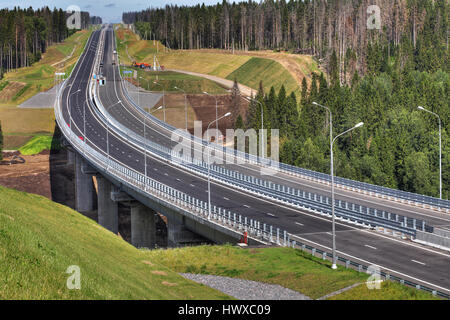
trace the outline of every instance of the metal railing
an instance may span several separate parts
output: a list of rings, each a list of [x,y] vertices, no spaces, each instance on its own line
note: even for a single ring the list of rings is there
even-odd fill
[[[450,201],[429,196],[404,191],[339,177],[335,177],[335,182],[337,186],[345,189],[391,200],[405,202],[413,205],[425,207],[426,204],[432,209],[436,209],[439,211],[445,210],[446,214],[450,212]],[[282,172],[317,182],[331,184],[331,175],[306,169],[275,161],[269,158],[265,158],[213,143],[215,149],[221,149],[222,153],[231,156],[235,157],[256,165],[263,165]],[[128,99],[138,112],[169,132],[173,132],[178,129],[148,113],[135,102],[133,98],[129,95],[127,88],[123,84],[124,81],[119,68],[119,74],[123,91]],[[178,130],[177,134],[204,146],[208,145],[206,141],[187,132]],[[134,134],[135,138],[139,140],[140,135]]]

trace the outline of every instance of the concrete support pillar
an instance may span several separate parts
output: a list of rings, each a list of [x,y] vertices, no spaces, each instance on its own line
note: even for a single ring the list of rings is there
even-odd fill
[[[131,205],[131,241],[132,245],[138,248],[146,248],[153,249],[155,246],[156,240],[155,211],[139,203]]]
[[[73,165],[75,161],[75,153],[71,150],[69,148],[65,149],[67,150],[67,165]]]
[[[95,192],[93,183],[92,178],[92,174],[87,174],[82,168],[86,166],[83,163],[84,161],[80,155],[75,154],[75,208],[77,211],[82,212],[90,211],[94,210],[95,196]],[[70,153],[74,154],[73,152],[68,152]]]
[[[193,243],[200,243],[205,241],[205,239],[198,235],[187,229],[185,223],[185,217],[180,215],[169,218],[167,216],[167,229],[168,247],[177,247],[184,244]]]
[[[118,203],[111,199],[111,192],[113,188],[113,184],[103,177],[99,175],[97,178],[98,196],[98,223],[115,234],[119,233],[118,232]]]

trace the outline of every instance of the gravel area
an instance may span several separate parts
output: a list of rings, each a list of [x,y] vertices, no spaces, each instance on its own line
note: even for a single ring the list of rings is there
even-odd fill
[[[183,273],[179,274],[186,278],[213,288],[223,292],[240,300],[310,300],[310,298],[296,291],[282,287],[282,286],[247,280],[220,276]]]

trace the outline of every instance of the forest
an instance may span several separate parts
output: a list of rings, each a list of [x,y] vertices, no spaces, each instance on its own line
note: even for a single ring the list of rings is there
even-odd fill
[[[439,196],[439,141],[438,118],[416,108],[420,105],[439,115],[442,123],[442,148],[443,198],[447,199],[450,186],[450,150],[449,125],[450,109],[448,96],[450,87],[448,37],[448,19],[449,3],[444,0],[390,0],[368,1],[364,0],[340,1],[306,0],[278,1],[268,0],[260,3],[252,1],[236,3],[223,2],[213,6],[168,6],[123,14],[123,22],[134,23],[141,37],[160,39],[173,49],[213,48],[251,50],[266,49],[311,54],[320,64],[323,72],[311,75],[311,81],[303,79],[301,97],[286,93],[284,88],[277,92],[261,83],[257,98],[263,105],[265,128],[279,128],[281,140],[280,156],[281,161],[314,170],[329,173],[330,152],[329,139],[329,121],[324,109],[312,104],[313,100],[328,107],[332,110],[334,136],[363,120],[364,126],[340,138],[335,145],[335,175],[417,193]],[[252,102],[246,115],[237,117],[236,127],[260,129],[260,105]],[[380,29],[367,29],[368,5],[379,5],[381,22]]]
[[[55,43],[61,42],[77,30],[67,29],[66,22],[67,13],[61,9],[56,9],[51,10],[47,7],[35,10],[33,8],[23,9],[17,7],[11,10],[5,9],[0,9],[0,80],[4,73],[17,68],[29,66],[40,59],[47,47]],[[88,27],[91,22],[91,19],[88,12],[81,12],[81,20],[82,28]]]

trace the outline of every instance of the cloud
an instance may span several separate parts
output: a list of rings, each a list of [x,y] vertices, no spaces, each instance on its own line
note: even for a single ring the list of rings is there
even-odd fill
[[[92,7],[92,5],[88,4],[90,5],[85,5],[84,8],[88,9]]]
[[[107,4],[103,7],[110,8],[115,7],[115,3],[110,3],[108,4]]]

